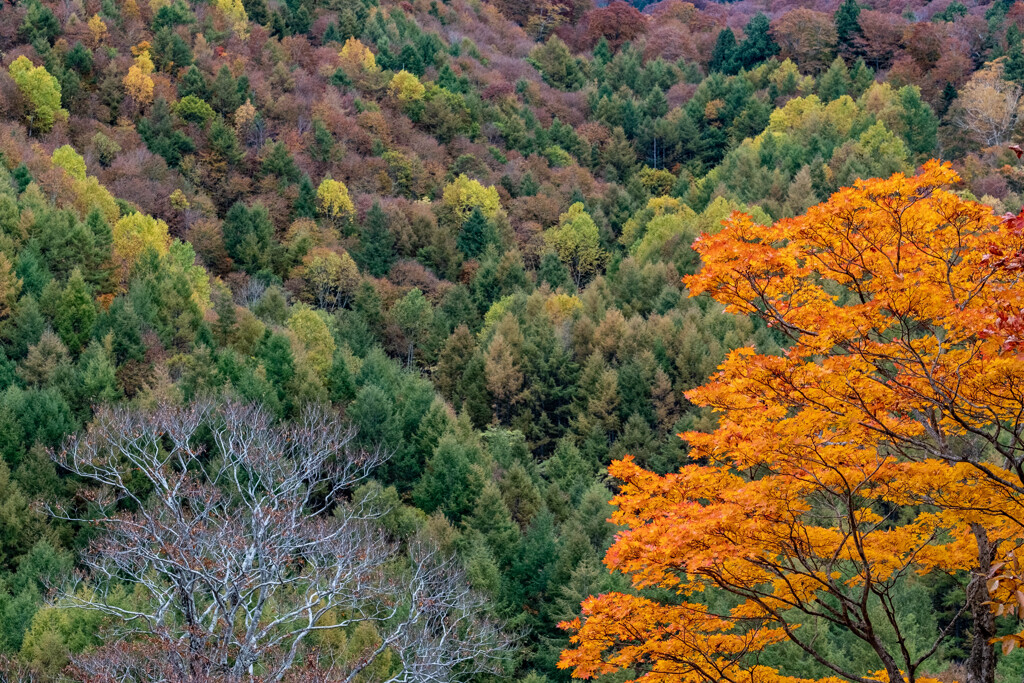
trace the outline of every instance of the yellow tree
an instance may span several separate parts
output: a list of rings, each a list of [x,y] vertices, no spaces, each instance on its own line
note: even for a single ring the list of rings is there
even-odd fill
[[[163,256],[169,252],[171,241],[167,224],[163,221],[141,213],[131,213],[120,218],[113,226],[113,255],[122,285],[126,284],[132,268],[147,249],[153,249]]]
[[[86,177],[86,165],[83,157],[77,153],[72,146],[66,144],[54,150],[51,160],[54,165],[62,168],[73,178],[77,180],[84,181]]]
[[[426,92],[426,88],[414,74],[408,72],[403,69],[395,74],[391,80],[388,89],[389,94],[401,103],[404,104],[421,100]]]
[[[55,122],[66,120],[69,113],[61,107],[61,89],[58,81],[42,66],[34,67],[29,59],[24,56],[20,56],[9,65],[9,73],[29,105],[31,110],[27,116],[30,130],[45,133],[52,129]]]
[[[238,36],[243,37],[247,35],[248,29],[248,17],[245,9],[242,0],[216,0],[216,6],[232,24],[232,28]]]
[[[334,222],[339,223],[350,219],[355,210],[354,205],[349,195],[348,190],[344,183],[326,177],[320,184],[317,190],[317,209],[320,214]]]
[[[361,70],[369,72],[378,71],[379,69],[372,51],[356,37],[350,37],[346,41],[339,53],[344,66],[354,71]]]
[[[134,64],[130,68],[123,81],[127,93],[137,105],[143,106],[153,101],[154,83],[151,76],[155,68],[149,53],[148,44],[144,46],[138,49]]]
[[[93,48],[99,47],[106,39],[108,32],[106,24],[98,14],[94,14],[87,23],[89,29]]]
[[[454,213],[460,223],[467,218],[474,208],[480,208],[487,219],[494,219],[501,211],[500,198],[495,186],[484,186],[477,180],[468,178],[465,174],[461,174],[445,186],[442,197],[442,205]]]
[[[629,458],[613,464],[611,474],[624,482],[613,520],[627,528],[609,551],[605,563],[632,576],[635,588],[662,587],[684,598],[670,604],[640,595],[609,594],[584,602],[584,619],[569,623],[575,648],[563,654],[561,665],[584,677],[636,666],[644,681],[787,681],[783,672],[760,664],[755,653],[787,640],[846,681],[916,681],[953,624],[940,625],[933,644],[910,648],[905,608],[895,593],[905,576],[938,568],[963,580],[965,598],[956,611],[972,618],[973,643],[967,662],[969,681],[991,681],[995,670],[990,638],[996,636],[984,581],[995,559],[1024,540],[1024,399],[1024,361],[1014,350],[1013,324],[1024,309],[1024,230],[944,188],[959,179],[949,166],[930,161],[919,176],[861,181],[799,217],[766,227],[735,213],[718,234],[702,236],[695,244],[705,266],[685,281],[692,295],[709,294],[733,312],[757,315],[790,342],[784,356],[763,355],[744,348],[729,355],[709,384],[687,393],[688,399],[720,415],[713,433],[685,433],[693,463],[664,478],[641,469]],[[848,670],[836,653],[817,647],[813,632],[824,623],[860,639],[876,656],[880,673]],[[693,598],[710,586],[734,595],[739,605],[721,614]],[[997,602],[1017,601],[997,580],[992,588]]]

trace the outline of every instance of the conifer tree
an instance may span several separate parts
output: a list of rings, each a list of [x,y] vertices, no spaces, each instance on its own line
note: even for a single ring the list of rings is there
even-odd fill
[[[772,37],[770,31],[770,23],[766,15],[759,12],[750,20],[745,28],[746,37],[738,46],[736,56],[740,68],[750,69],[778,54],[780,49],[778,45]]]
[[[475,207],[461,227],[457,240],[457,247],[469,258],[476,258],[480,256],[492,240],[492,228],[490,223],[479,207]]]
[[[514,521],[497,485],[492,481],[487,481],[484,486],[477,500],[472,514],[467,518],[466,523],[469,528],[477,531],[483,536],[485,544],[501,568],[507,567],[520,540],[520,531]]]
[[[1008,45],[1006,59],[1003,69],[1003,78],[1008,81],[1020,85],[1024,85],[1024,51],[1021,40],[1019,37]]]
[[[473,466],[480,461],[481,453],[475,445],[461,441],[450,435],[441,439],[434,453],[428,461],[424,474],[413,490],[413,499],[417,506],[427,512],[441,511],[448,519],[457,524],[474,509],[482,484],[479,478],[473,471]]]
[[[836,33],[839,43],[848,49],[853,48],[853,41],[860,37],[862,30],[859,21],[861,8],[857,0],[844,0],[836,11],[834,18]]]
[[[389,228],[387,217],[379,203],[375,203],[367,213],[366,220],[360,236],[360,248],[357,254],[357,261],[362,268],[374,277],[382,277],[389,271],[395,259],[394,248],[394,237]]]
[[[293,215],[297,218],[314,218],[316,215],[316,190],[308,174],[303,174],[302,178],[299,184],[298,194],[293,205]]]
[[[80,270],[76,268],[73,272],[61,296],[55,322],[57,330],[62,340],[72,354],[76,354],[80,351],[91,336],[96,316],[96,309],[87,286]]]
[[[737,45],[734,32],[729,28],[724,28],[719,33],[708,66],[709,71],[735,75],[739,68],[736,55]]]
[[[842,57],[836,57],[826,72],[820,78],[818,88],[819,96],[823,102],[829,102],[849,93],[851,83],[848,69]]]

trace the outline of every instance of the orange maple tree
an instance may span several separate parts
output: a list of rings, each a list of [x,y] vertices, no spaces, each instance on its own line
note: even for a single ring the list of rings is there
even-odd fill
[[[1018,258],[1024,251],[1021,219],[1008,220],[946,188],[960,179],[949,166],[932,161],[917,176],[861,181],[799,217],[766,227],[735,213],[716,235],[704,235],[693,245],[704,263],[701,272],[685,279],[692,296],[708,294],[731,311],[758,316],[788,340],[784,355],[763,355],[748,347],[731,353],[708,384],[686,394],[692,402],[712,408],[721,418],[713,433],[685,433],[693,463],[663,477],[643,470],[628,457],[611,465],[610,474],[623,482],[612,519],[624,528],[607,554],[605,564],[632,577],[634,592],[594,596],[583,602],[583,618],[566,623],[575,647],[564,652],[559,665],[581,678],[632,668],[641,681],[797,681],[762,663],[761,652],[777,643],[789,640],[841,680],[922,682],[922,672],[953,626],[940,623],[936,641],[922,651],[909,646],[895,589],[911,572],[945,571],[965,582],[965,597],[954,618],[971,617],[973,641],[966,665],[969,681],[993,680],[995,616],[1019,607],[1012,551],[1024,538],[1024,360],[1016,352],[1024,294]],[[847,671],[837,655],[814,646],[814,624],[844,629],[875,651],[879,671]],[[714,614],[701,594],[710,587],[731,594],[739,603],[725,614]],[[1022,642],[1020,636],[1007,636],[1004,650]]]

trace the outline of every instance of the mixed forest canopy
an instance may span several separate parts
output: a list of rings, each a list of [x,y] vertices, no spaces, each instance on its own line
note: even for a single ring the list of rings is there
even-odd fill
[[[611,682],[996,681],[1024,676],[1021,545],[1024,262],[1024,166],[1013,148],[1024,136],[1024,2],[959,0],[757,0],[595,4],[587,0],[8,0],[0,3],[0,681],[469,681],[568,682],[573,675]]]

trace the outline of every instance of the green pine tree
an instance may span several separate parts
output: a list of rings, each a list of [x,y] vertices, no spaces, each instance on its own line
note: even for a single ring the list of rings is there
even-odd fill
[[[297,218],[314,218],[316,215],[316,191],[308,174],[303,174],[302,178],[299,184],[298,194],[293,205],[293,215]]]
[[[72,354],[77,354],[84,346],[91,336],[96,317],[96,308],[87,285],[80,270],[76,268],[72,273],[61,295],[55,319],[56,329],[61,339]]]
[[[490,223],[479,207],[475,207],[461,227],[457,240],[457,247],[469,258],[477,258],[486,248],[488,244],[492,243],[492,228]]]
[[[719,72],[727,74],[734,74],[738,72],[740,66],[737,59],[737,43],[733,31],[728,27],[719,32],[708,66],[709,72]]]
[[[852,48],[855,40],[860,36],[862,31],[860,26],[859,19],[861,8],[856,0],[843,0],[842,4],[838,8],[834,16],[834,21],[836,29],[836,33],[840,44],[848,48]]]
[[[357,256],[357,261],[360,267],[375,277],[383,277],[390,269],[395,260],[394,247],[394,235],[391,233],[386,215],[378,203],[375,203],[367,213],[366,220],[360,235],[360,246]]]
[[[418,507],[429,513],[440,511],[456,525],[474,509],[482,484],[472,467],[480,462],[481,454],[476,446],[450,435],[442,438],[426,466],[424,474],[413,490],[413,500]]]

